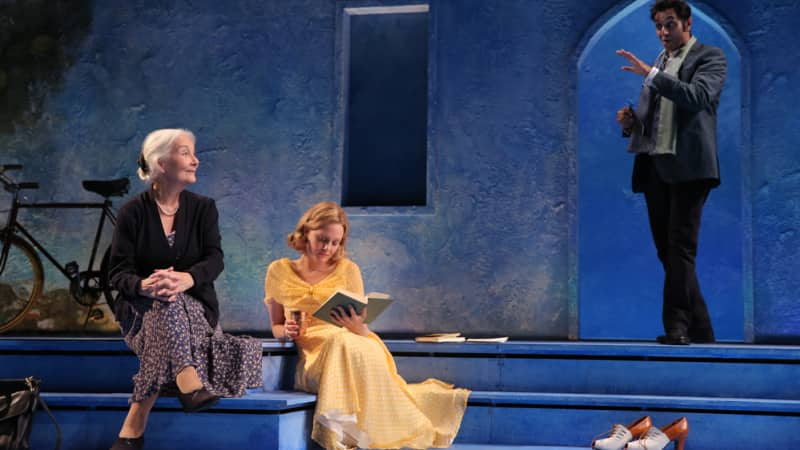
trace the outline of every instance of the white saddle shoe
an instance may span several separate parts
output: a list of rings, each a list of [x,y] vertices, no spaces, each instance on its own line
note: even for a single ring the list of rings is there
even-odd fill
[[[595,439],[592,443],[592,448],[596,450],[622,450],[628,442],[643,435],[652,426],[651,419],[648,415],[639,419],[627,427],[620,424],[615,424],[612,429],[608,434],[608,437],[601,439]]]
[[[622,450],[628,442],[632,440],[633,436],[630,430],[626,427],[620,424],[615,424],[612,429],[609,437],[603,439],[595,440],[592,445],[592,448],[596,450]]]
[[[662,431],[655,427],[652,427],[641,439],[631,442],[626,445],[625,449],[630,450],[663,450],[671,441]]]

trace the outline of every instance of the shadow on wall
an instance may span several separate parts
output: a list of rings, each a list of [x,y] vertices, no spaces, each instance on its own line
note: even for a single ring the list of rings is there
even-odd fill
[[[88,34],[92,19],[92,0],[19,0],[0,4],[0,133],[11,133],[16,122],[28,127],[33,126],[42,116],[42,104],[49,91],[60,89],[65,71],[73,64],[69,50],[82,42]]]

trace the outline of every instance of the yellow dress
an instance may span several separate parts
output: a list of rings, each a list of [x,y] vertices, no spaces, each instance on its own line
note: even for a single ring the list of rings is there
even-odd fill
[[[363,283],[359,267],[348,259],[341,260],[331,274],[314,285],[306,283],[294,270],[289,259],[285,258],[270,263],[265,280],[265,303],[273,299],[286,308],[308,312],[308,326],[303,335],[295,339],[299,355],[295,381],[296,389],[318,394],[311,438],[328,450],[356,446],[363,448],[441,448],[450,446],[460,427],[470,391],[433,379],[409,385],[398,373],[392,356],[380,338],[374,333],[364,337],[310,316],[338,287],[363,295]]]

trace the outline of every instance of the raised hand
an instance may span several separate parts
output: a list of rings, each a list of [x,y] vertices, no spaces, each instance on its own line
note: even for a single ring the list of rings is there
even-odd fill
[[[615,53],[620,56],[624,58],[629,62],[630,66],[622,66],[621,70],[629,72],[635,73],[642,76],[647,76],[653,67],[645,63],[639,59],[632,53],[628,51],[623,49],[618,49]]]

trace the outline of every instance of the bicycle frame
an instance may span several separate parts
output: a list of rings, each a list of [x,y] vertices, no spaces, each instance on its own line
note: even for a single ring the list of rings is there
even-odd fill
[[[8,216],[8,219],[4,227],[0,232],[0,238],[3,244],[2,253],[0,253],[0,273],[4,272],[10,245],[10,236],[14,234],[19,201],[18,202],[19,190],[12,191],[13,197],[12,206]]]
[[[46,203],[25,203],[19,201],[19,194],[15,191],[8,222],[2,232],[3,244],[3,250],[0,256],[0,274],[4,270],[8,252],[8,240],[5,236],[18,232],[23,236],[61,272],[68,279],[72,279],[66,268],[49,252],[35,238],[17,219],[19,209],[101,209],[100,219],[97,227],[88,265],[86,270],[91,270],[94,264],[104,225],[107,217],[112,226],[116,226],[116,216],[113,209],[111,199],[106,199],[101,203],[58,203],[54,202]]]

